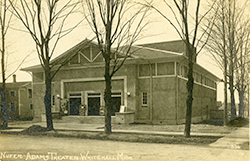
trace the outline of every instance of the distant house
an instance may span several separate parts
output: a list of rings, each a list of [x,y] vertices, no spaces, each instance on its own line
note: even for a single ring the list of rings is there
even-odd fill
[[[13,75],[13,82],[9,83],[10,82],[6,83],[6,102],[8,110],[8,115],[10,119],[23,119],[32,118],[33,116],[32,94],[32,87],[31,82],[17,82],[16,79],[16,75]],[[1,87],[3,85],[1,84],[0,84]],[[0,100],[1,102],[1,97]]]
[[[185,43],[181,40],[177,41],[165,42],[137,45],[133,46],[131,50],[134,54],[128,58],[122,68],[113,76],[112,83],[112,97],[114,110],[113,115],[120,110],[120,105],[125,106],[126,111],[131,111],[135,113],[134,118],[135,122],[159,124],[181,124],[185,122],[187,90],[186,90],[188,63]],[[96,43],[87,39],[55,58],[51,63],[60,64],[66,59],[70,60],[57,74],[53,79],[52,88],[52,112],[58,112],[62,110],[66,116],[80,116],[84,117],[95,116],[103,117],[103,107],[105,106],[104,95],[105,86],[104,79],[104,60]],[[194,93],[192,121],[197,122],[210,118],[210,109],[216,109],[216,83],[219,79],[213,74],[196,63],[194,65]],[[22,70],[32,72],[33,78],[33,94],[34,120],[41,121],[45,113],[43,102],[45,87],[44,80],[45,82],[44,74],[40,64],[36,66],[28,67]],[[81,107],[85,108],[84,112]],[[122,56],[122,54],[114,56]]]

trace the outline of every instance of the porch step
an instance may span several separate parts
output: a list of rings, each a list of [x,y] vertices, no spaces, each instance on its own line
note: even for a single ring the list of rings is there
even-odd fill
[[[66,123],[74,123],[89,124],[104,124],[105,118],[104,116],[64,116],[59,120],[57,120],[57,122]],[[112,119],[111,122],[114,123],[115,123],[115,116],[112,116],[111,119]]]

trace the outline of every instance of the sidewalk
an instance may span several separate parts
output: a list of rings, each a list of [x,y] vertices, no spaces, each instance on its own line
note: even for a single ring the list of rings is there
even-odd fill
[[[227,134],[223,137],[219,139],[215,142],[209,145],[212,147],[224,148],[235,149],[240,149],[240,145],[241,145],[248,142],[249,144],[249,133],[250,135],[249,125],[242,127],[234,131],[229,134]]]
[[[104,125],[102,124],[87,124],[69,123],[53,123],[55,131],[65,131],[92,132],[100,132],[104,131]],[[138,134],[158,135],[167,135],[182,136],[183,134],[183,132],[178,132],[154,131],[134,130],[124,130],[112,129],[112,133],[119,133]],[[9,133],[7,132],[13,133],[17,132],[16,133],[20,132],[29,127],[33,125],[39,125],[43,127],[46,127],[46,122],[41,122],[37,123],[33,123],[17,124],[9,124],[9,128],[11,129],[5,130],[0,130],[1,133]],[[213,136],[222,137],[226,134],[218,133],[199,133],[191,132],[191,136]]]

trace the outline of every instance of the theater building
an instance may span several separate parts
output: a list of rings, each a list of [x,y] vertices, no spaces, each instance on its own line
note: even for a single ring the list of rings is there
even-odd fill
[[[112,78],[112,98],[114,110],[113,112],[114,118],[121,106],[125,106],[125,111],[132,113],[135,122],[159,124],[181,124],[185,122],[187,90],[186,89],[188,65],[185,43],[181,40],[178,41],[162,42],[138,45],[134,45],[131,50],[132,54],[121,68]],[[86,39],[75,46],[55,58],[51,63],[60,64],[68,59],[67,64],[63,66],[53,79],[52,88],[52,110],[54,114],[62,110],[64,117],[73,117],[82,118],[93,117],[97,119],[102,117],[105,104],[104,97],[105,84],[104,79],[104,61],[96,42]],[[216,108],[216,83],[219,79],[213,74],[196,63],[194,65],[194,81],[192,119],[193,123],[209,119],[211,110]],[[43,98],[45,90],[45,80],[43,70],[39,64],[35,66],[29,67],[21,70],[32,72],[33,78],[33,97],[34,119],[38,121],[44,120],[45,110],[43,102]]]

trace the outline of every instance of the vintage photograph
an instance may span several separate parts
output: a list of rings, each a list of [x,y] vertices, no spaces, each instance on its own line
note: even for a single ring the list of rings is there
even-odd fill
[[[237,161],[250,161],[249,140],[250,72],[250,1],[246,0],[0,0],[0,101],[1,105],[0,116],[0,161],[119,161]]]

